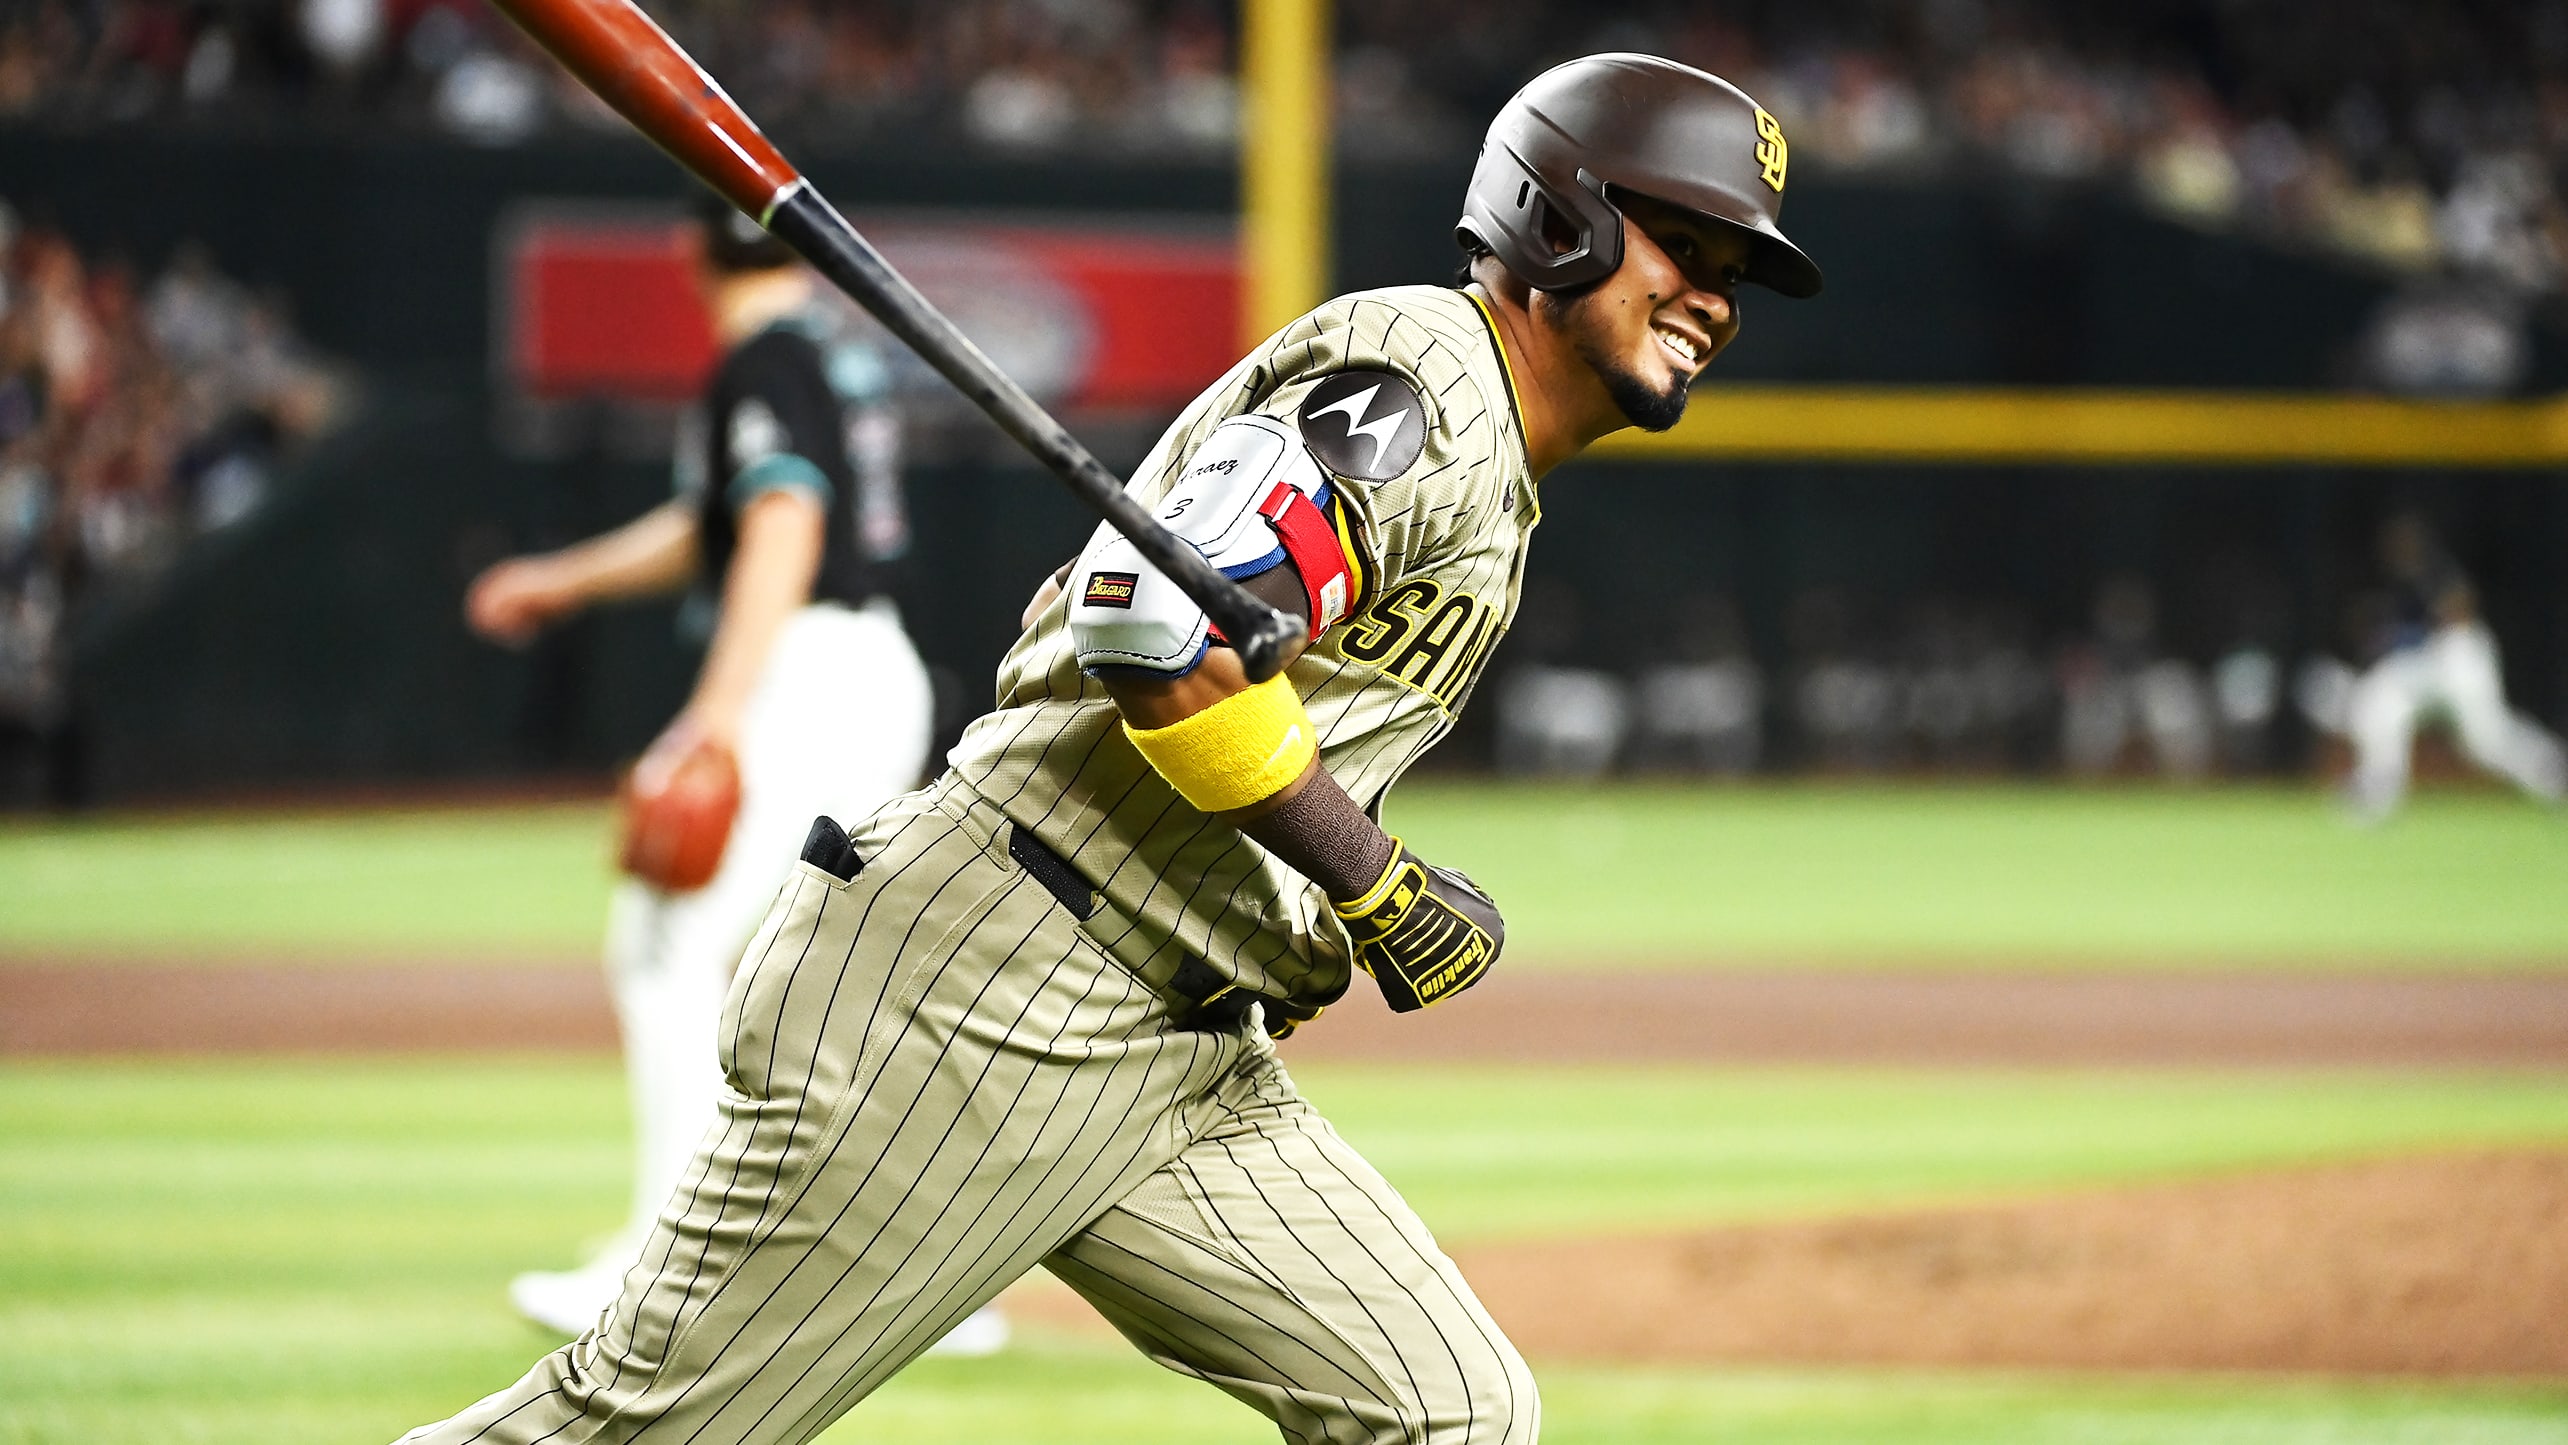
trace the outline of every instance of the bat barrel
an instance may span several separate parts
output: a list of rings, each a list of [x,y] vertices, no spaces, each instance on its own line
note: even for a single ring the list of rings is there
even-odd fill
[[[688,169],[748,215],[763,220],[800,175],[730,97],[630,0],[491,0],[494,5],[561,62],[591,90]]]

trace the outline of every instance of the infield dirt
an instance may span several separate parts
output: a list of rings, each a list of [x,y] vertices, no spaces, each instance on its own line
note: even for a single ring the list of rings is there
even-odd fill
[[[1457,1251],[1466,1272],[1509,1334],[1536,1359],[2214,1369],[2568,1377],[2568,1151],[2513,1151],[2409,1157],[1983,1204],[1648,1235],[1530,1241]],[[2568,978],[2540,977],[1700,972],[1518,975],[1477,990],[1468,1005],[1395,1020],[1369,999],[1350,1000],[1285,1047],[1287,1058],[1648,1062],[2568,1067]],[[0,1054],[614,1047],[603,987],[590,967],[189,967],[0,963]],[[1028,1322],[1109,1328],[1063,1287],[1039,1274],[1010,1295]]]
[[[1396,1018],[1363,986],[1283,1047],[1286,1058],[1413,1061],[2278,1066],[2446,1065],[2568,1068],[2568,974],[2506,974],[2014,972],[1988,973],[1723,968],[1612,973],[1523,971],[1498,975],[1452,1006]],[[614,1026],[602,979],[593,965],[259,965],[0,961],[0,1054],[614,1048]]]
[[[2083,1192],[2014,1202],[1626,1237],[1535,1241],[1456,1250],[1456,1259],[1492,1314],[1529,1357],[1619,1363],[1730,1363],[2225,1370],[2476,1377],[2568,1374],[2568,1153],[2500,1152],[2255,1172],[2212,1181]],[[1084,1332],[1111,1329],[1066,1287],[1039,1273],[1010,1293],[1007,1306],[1021,1319]]]

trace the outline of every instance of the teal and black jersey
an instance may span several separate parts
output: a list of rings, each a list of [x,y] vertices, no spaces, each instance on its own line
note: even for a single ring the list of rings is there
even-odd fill
[[[694,502],[699,524],[699,587],[704,604],[718,603],[737,543],[739,514],[755,496],[788,487],[808,492],[828,513],[824,549],[810,600],[858,605],[889,587],[888,567],[907,549],[907,520],[899,483],[898,424],[879,361],[858,345],[825,342],[821,329],[796,316],[766,327],[724,355],[702,401],[684,420],[677,450],[677,487]]]

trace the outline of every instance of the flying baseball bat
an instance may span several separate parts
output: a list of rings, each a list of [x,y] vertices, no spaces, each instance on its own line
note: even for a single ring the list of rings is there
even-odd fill
[[[1257,599],[1221,573],[1126,494],[1121,482],[907,281],[786,159],[715,82],[630,0],[491,0],[596,94],[705,183],[786,243],[933,366],[1094,509],[1206,612],[1236,649],[1251,680],[1263,682],[1292,661],[1307,640],[1303,623]]]

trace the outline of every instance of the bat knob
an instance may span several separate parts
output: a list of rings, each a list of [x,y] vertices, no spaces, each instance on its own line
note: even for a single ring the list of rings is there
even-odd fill
[[[1301,655],[1309,640],[1308,631],[1300,619],[1271,607],[1260,607],[1261,615],[1245,637],[1231,639],[1251,682],[1263,682],[1282,671]]]

